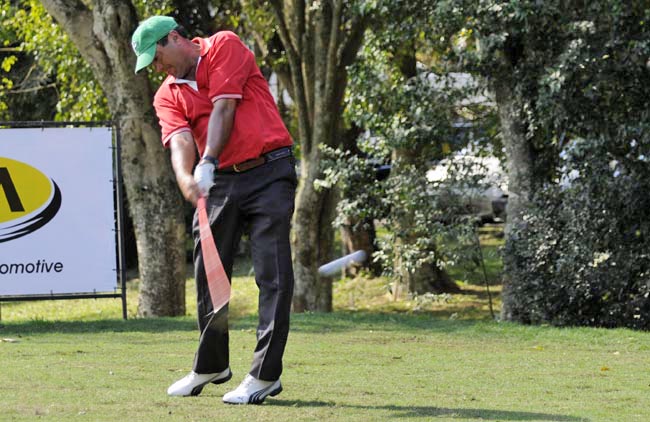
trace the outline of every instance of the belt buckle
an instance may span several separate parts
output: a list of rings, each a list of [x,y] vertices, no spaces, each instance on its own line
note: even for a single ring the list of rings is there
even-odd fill
[[[238,164],[233,164],[233,169],[236,173],[240,173],[242,171],[238,168]]]

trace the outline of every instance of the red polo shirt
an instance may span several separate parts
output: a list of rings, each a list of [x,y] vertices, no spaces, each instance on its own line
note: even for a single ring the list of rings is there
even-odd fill
[[[221,31],[206,39],[196,38],[191,41],[201,46],[201,56],[196,72],[196,83],[198,91],[186,83],[178,83],[172,75],[168,76],[158,90],[154,99],[154,106],[161,125],[163,146],[168,147],[169,139],[175,134],[188,131],[192,134],[201,156],[205,148],[209,117],[213,108],[213,102],[223,98],[238,99],[231,135],[219,157],[220,167],[225,167],[258,157],[262,154],[281,147],[292,145],[292,140],[281,118],[268,86],[255,61],[254,55],[232,31]]]

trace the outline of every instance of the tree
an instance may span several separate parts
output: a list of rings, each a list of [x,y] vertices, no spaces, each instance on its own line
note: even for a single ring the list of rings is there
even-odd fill
[[[347,102],[347,115],[355,124],[365,128],[369,134],[359,138],[360,149],[369,157],[382,163],[391,162],[389,179],[377,183],[366,175],[374,176],[373,165],[356,163],[346,157],[347,165],[340,163],[331,170],[343,184],[346,195],[339,205],[339,216],[353,215],[360,219],[369,216],[383,224],[390,234],[389,240],[383,243],[379,256],[384,260],[384,272],[394,280],[394,291],[405,289],[412,294],[458,291],[458,286],[445,274],[444,265],[453,248],[440,244],[453,231],[460,229],[461,209],[451,209],[459,201],[449,201],[441,194],[443,186],[428,180],[427,173],[435,163],[456,149],[458,143],[454,124],[459,118],[459,102],[466,94],[464,89],[454,88],[443,81],[448,79],[423,65],[419,71],[415,70],[414,37],[405,39],[397,48],[385,48],[391,37],[374,31],[369,37],[360,61],[351,68],[351,88]]]
[[[647,149],[647,111],[645,106],[648,56],[647,19],[650,13],[647,2],[614,0],[586,3],[563,0],[544,1],[523,0],[507,1],[469,1],[437,3],[438,22],[447,29],[446,38],[452,41],[455,55],[470,69],[486,79],[497,101],[510,178],[502,318],[525,322],[548,321],[559,324],[577,324],[648,326],[641,316],[647,308],[647,261],[643,258],[645,226],[641,225],[635,235],[618,237],[616,233],[622,227],[636,226],[648,217],[636,207],[647,210],[647,204],[635,199],[647,180],[637,157],[644,157]],[[616,180],[607,179],[608,165],[613,166]],[[616,256],[611,265],[602,264],[604,257]],[[608,201],[599,205],[597,198]]]
[[[130,48],[130,37],[138,22],[135,7],[131,2],[120,0],[95,0],[90,2],[54,0],[43,0],[42,3],[49,13],[65,31],[91,69],[106,96],[111,114],[119,129],[122,141],[122,165],[127,196],[136,234],[141,282],[140,293],[139,314],[144,316],[183,315],[185,311],[185,227],[183,219],[181,197],[176,186],[168,156],[160,146],[160,133],[152,107],[152,90],[146,74],[134,75],[135,57]]]
[[[0,119],[7,121],[28,120],[32,121],[39,120],[52,120],[55,113],[57,101],[56,87],[48,75],[43,72],[30,54],[23,51],[15,34],[7,34],[1,37],[6,39],[6,46],[0,49],[0,61],[5,74],[0,85]],[[4,27],[7,33],[9,28]]]
[[[500,122],[502,139],[506,154],[509,182],[508,187],[509,193],[507,209],[506,243],[517,242],[512,234],[515,229],[526,224],[525,216],[533,191],[550,177],[548,162],[542,159],[544,150],[553,146],[545,140],[535,123],[534,106],[537,93],[537,84],[546,67],[557,55],[563,40],[563,26],[567,23],[565,2],[560,0],[541,3],[527,0],[509,2],[468,0],[459,2],[440,2],[436,9],[437,20],[445,39],[451,40],[453,44],[452,54],[460,58],[467,70],[484,77],[496,101]],[[509,285],[518,283],[506,267],[504,278],[504,288],[507,292]],[[502,308],[502,317],[510,320],[510,305],[506,293]]]
[[[44,10],[41,4],[34,0],[24,0],[13,5],[6,0],[1,3],[3,12],[1,20],[7,46],[3,63],[3,70],[8,74],[4,81],[3,99],[8,105],[6,112],[8,118],[12,120],[71,120],[76,121],[109,119],[103,94],[93,78],[91,70],[80,58],[77,51],[65,34]]]
[[[650,153],[647,100],[650,83],[648,60],[650,53],[649,30],[646,23],[650,13],[648,2],[609,0],[563,10],[566,21],[556,38],[562,40],[560,52],[547,66],[538,82],[538,92],[534,108],[537,125],[543,128],[549,142],[557,141],[559,153],[555,158],[556,180],[548,182],[532,196],[533,205],[527,214],[527,224],[516,231],[517,244],[508,250],[508,264],[519,282],[509,288],[509,308],[514,320],[526,322],[549,322],[559,325],[588,325],[648,329],[650,304],[647,271],[650,265],[647,255],[650,214],[646,192],[650,178],[646,158]],[[537,277],[530,277],[532,267]]]
[[[325,2],[294,0],[272,0],[266,5],[256,1],[244,1],[245,9],[252,12],[264,10],[272,16],[273,20],[267,20],[276,30],[290,74],[290,91],[296,106],[300,152],[300,180],[296,198],[292,240],[296,281],[294,296],[294,310],[299,312],[309,310],[330,311],[332,306],[332,294],[331,279],[319,277],[317,271],[319,265],[330,260],[333,246],[332,222],[335,200],[331,190],[316,188],[315,183],[322,175],[321,161],[322,157],[321,145],[334,146],[340,142],[341,115],[343,97],[347,83],[347,66],[354,62],[372,10],[366,1],[350,1],[336,0]],[[264,34],[268,27],[254,29],[257,39],[269,39]]]
[[[413,201],[397,201],[392,210],[393,224],[390,228],[395,234],[392,269],[396,281],[395,291],[401,283],[413,294],[432,292],[456,292],[460,289],[450,278],[442,266],[443,261],[435,237],[429,230],[417,227],[418,215],[430,200],[417,201],[418,192],[427,191],[426,172],[433,159],[441,156],[442,145],[450,142],[445,136],[451,137],[451,122],[446,119],[453,114],[453,103],[449,104],[450,108],[432,106],[425,96],[420,97],[411,93],[413,88],[429,94],[429,98],[442,99],[438,93],[423,85],[430,83],[425,72],[418,72],[417,65],[418,36],[427,23],[429,2],[411,2],[408,6],[402,5],[387,9],[386,26],[380,35],[379,48],[389,53],[399,82],[404,87],[396,89],[403,97],[402,110],[392,110],[409,117],[404,120],[404,125],[421,128],[404,136],[391,136],[386,140],[392,148],[392,160],[391,184]],[[424,108],[423,114],[432,114],[426,119],[419,118],[416,108]],[[424,248],[422,238],[429,238]],[[441,129],[426,130],[427,126]],[[394,20],[395,13],[402,18]]]
[[[459,287],[447,276],[444,266],[451,256],[461,252],[451,243],[463,243],[459,237],[462,231],[474,238],[472,231],[460,229],[469,222],[460,214],[467,211],[453,206],[448,193],[446,200],[440,200],[442,190],[452,193],[448,182],[434,183],[427,179],[427,173],[437,161],[466,145],[469,133],[479,133],[484,125],[482,106],[469,97],[476,96],[471,78],[464,78],[460,84],[451,72],[459,72],[458,65],[444,60],[447,44],[438,42],[432,30],[433,2],[383,2],[381,9],[366,37],[360,60],[350,68],[351,84],[346,102],[346,118],[364,134],[359,140],[359,148],[376,162],[391,164],[389,179],[379,184],[373,178],[374,168],[364,160],[354,160],[348,154],[327,173],[331,183],[334,179],[343,186],[343,199],[339,204],[338,221],[342,224],[352,221],[365,222],[373,218],[381,221],[391,235],[377,256],[385,259],[384,272],[393,278],[395,289],[406,289],[413,294],[429,292],[455,292]],[[462,138],[454,127],[460,122],[473,124]],[[450,238],[453,231],[455,242],[441,243]],[[469,189],[456,186],[457,191]]]

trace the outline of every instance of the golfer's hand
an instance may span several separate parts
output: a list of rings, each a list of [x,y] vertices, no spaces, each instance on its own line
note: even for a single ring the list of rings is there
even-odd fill
[[[207,197],[209,193],[210,189],[214,184],[213,178],[214,180],[215,165],[209,161],[203,160],[196,166],[194,173],[194,179],[199,189],[201,196]]]

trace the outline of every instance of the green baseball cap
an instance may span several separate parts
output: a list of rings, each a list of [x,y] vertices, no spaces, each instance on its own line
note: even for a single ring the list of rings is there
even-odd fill
[[[135,31],[132,36],[132,46],[137,58],[135,72],[136,73],[151,64],[155,56],[156,50],[156,43],[167,35],[172,30],[178,26],[177,22],[172,17],[162,16],[153,16],[141,22]]]

